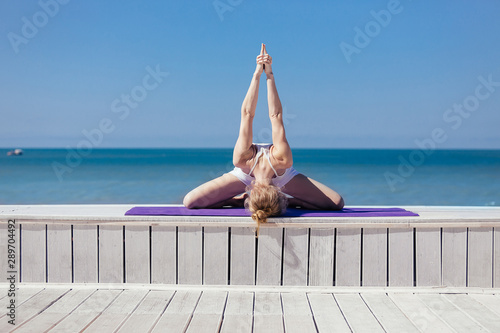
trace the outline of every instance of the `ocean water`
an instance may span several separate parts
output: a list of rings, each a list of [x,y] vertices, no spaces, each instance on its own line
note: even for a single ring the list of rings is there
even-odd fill
[[[232,169],[232,149],[95,149],[89,152],[80,152],[63,149],[25,149],[23,156],[7,156],[7,149],[0,149],[0,204],[107,204],[118,203],[151,204],[181,203],[184,196],[191,189]],[[410,150],[354,150],[332,149],[293,149],[294,166],[298,171],[331,187],[343,196],[347,205],[453,205],[500,206],[500,150],[438,150],[432,151]]]

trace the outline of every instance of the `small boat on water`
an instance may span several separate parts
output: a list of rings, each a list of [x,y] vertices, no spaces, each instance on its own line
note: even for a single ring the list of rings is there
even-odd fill
[[[16,149],[12,150],[8,152],[7,153],[8,156],[19,156],[24,154],[22,153],[24,153],[22,149]]]

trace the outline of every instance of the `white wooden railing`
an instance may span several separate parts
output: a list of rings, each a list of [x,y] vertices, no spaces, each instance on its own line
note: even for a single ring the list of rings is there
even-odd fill
[[[123,216],[132,205],[69,205],[25,206],[0,206],[0,274],[7,274],[8,220],[16,222],[16,260],[19,281],[25,283],[130,283],[153,284],[309,286],[382,286],[391,287],[430,286],[500,288],[500,207],[439,207],[407,206],[402,208],[419,213],[419,217],[381,217],[275,218],[261,228],[259,238],[255,237],[254,224],[250,217],[144,216]]]

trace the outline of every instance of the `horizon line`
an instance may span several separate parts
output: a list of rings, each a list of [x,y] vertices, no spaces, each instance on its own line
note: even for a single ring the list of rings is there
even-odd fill
[[[416,147],[398,147],[400,148],[392,147],[314,147],[291,147],[292,150],[297,149],[305,149],[328,150],[430,150],[434,151],[436,150],[440,151],[451,150],[500,150],[500,148],[482,148],[460,147],[442,148],[424,149]],[[235,148],[231,146],[223,147],[186,146],[148,147],[133,147],[113,146],[108,147],[93,147],[92,150],[119,149],[143,149],[147,150],[162,149],[232,149]],[[0,150],[9,150],[20,149],[24,150],[29,149],[48,149],[71,150],[77,150],[77,147],[44,147],[40,146],[14,147],[6,147],[0,146]]]

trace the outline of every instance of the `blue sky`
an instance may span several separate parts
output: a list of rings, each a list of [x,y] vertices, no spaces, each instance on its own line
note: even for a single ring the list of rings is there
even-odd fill
[[[287,136],[292,147],[349,148],[414,148],[424,141],[438,148],[500,148],[500,2],[495,0],[471,1],[452,0],[442,1],[270,1],[228,0],[212,1],[109,1],[28,0],[24,1],[3,1],[0,5],[0,61],[2,65],[0,111],[0,147],[73,147],[89,145],[96,148],[111,147],[233,147],[238,132],[240,107],[255,67],[255,58],[263,41],[271,56],[278,89],[285,112]],[[265,81],[263,76],[254,128],[254,142],[270,142]]]

